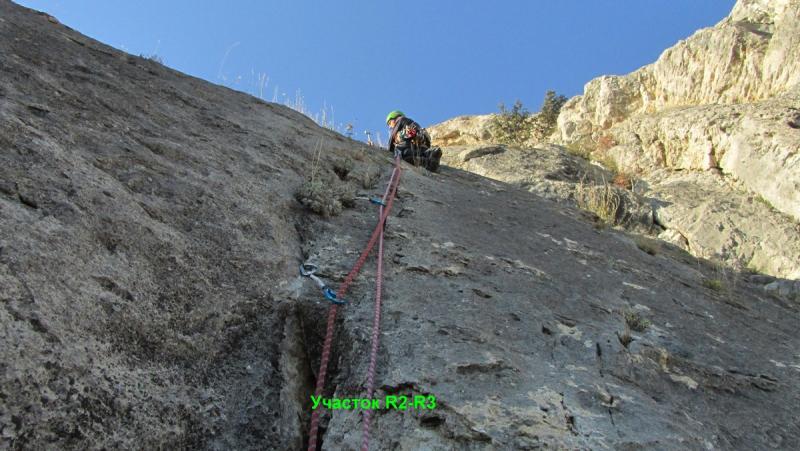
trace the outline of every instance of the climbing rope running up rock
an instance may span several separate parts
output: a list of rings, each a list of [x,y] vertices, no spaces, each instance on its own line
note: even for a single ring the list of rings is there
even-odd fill
[[[394,162],[394,167],[388,184],[380,205],[378,222],[367,244],[351,270],[346,277],[336,294],[336,299],[343,299],[347,290],[361,269],[375,244],[379,242],[375,311],[372,336],[371,356],[367,379],[367,397],[371,398],[374,391],[374,376],[376,369],[376,363],[380,325],[380,311],[382,280],[383,235],[385,222],[391,210],[401,175],[400,158],[396,154]],[[327,326],[315,391],[315,397],[320,398],[324,389],[326,373],[331,351],[335,321],[339,305],[332,302],[328,311]],[[309,434],[308,451],[316,451],[317,446],[320,409],[319,407],[312,412]],[[370,410],[365,410],[364,419],[362,450],[368,450],[370,422]]]

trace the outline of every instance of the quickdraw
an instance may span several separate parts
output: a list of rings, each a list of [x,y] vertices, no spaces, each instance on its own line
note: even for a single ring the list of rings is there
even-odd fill
[[[378,205],[382,207],[386,207],[386,203],[380,199],[375,197],[371,198],[370,197],[370,202],[376,205]]]
[[[358,197],[355,197],[355,199],[362,200],[367,200],[371,203],[379,206],[386,207],[386,203],[382,200],[379,198],[375,196],[371,197],[367,197],[362,196]]]
[[[305,263],[300,265],[300,272],[301,276],[308,277],[314,281],[322,291],[325,298],[331,302],[338,305],[342,305],[347,303],[347,301],[343,299],[339,299],[335,291],[334,291],[323,281],[314,274],[320,269],[316,265]]]

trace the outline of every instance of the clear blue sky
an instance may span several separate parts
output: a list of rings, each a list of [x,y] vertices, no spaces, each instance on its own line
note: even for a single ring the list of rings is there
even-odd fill
[[[299,89],[309,112],[319,114],[325,104],[338,125],[353,122],[360,137],[367,128],[387,134],[383,119],[391,109],[401,109],[425,127],[459,115],[495,112],[500,101],[510,106],[518,98],[533,111],[538,110],[545,90],[552,89],[569,97],[581,93],[584,84],[598,75],[627,73],[656,60],[662,51],[701,28],[715,24],[730,12],[735,0],[536,0],[496,1],[406,0],[402,2],[340,0],[336,1],[289,0],[285,1],[93,0],[16,0],[18,4],[45,11],[82,33],[133,54],[157,54],[170,68],[272,100],[277,88],[278,100],[295,99]]]

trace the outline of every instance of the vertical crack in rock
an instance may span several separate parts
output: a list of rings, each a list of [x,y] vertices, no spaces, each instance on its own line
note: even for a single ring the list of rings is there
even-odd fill
[[[602,355],[602,350],[601,346],[599,342],[595,342],[596,359],[598,368],[599,375],[604,378],[604,373],[603,369],[604,367],[604,363]]]
[[[297,313],[288,319],[284,327],[284,337],[281,347],[280,367],[284,385],[280,395],[281,406],[286,413],[281,420],[281,428],[291,439],[292,449],[305,449],[309,441],[308,431],[312,410],[311,397],[314,393],[327,325],[327,304],[321,305],[305,303],[298,306]],[[333,341],[331,355],[328,365],[325,385],[322,396],[327,398],[337,393],[339,380],[343,373],[348,374],[350,360],[346,354],[351,340],[340,324],[341,318],[337,323]],[[331,421],[331,412],[321,406],[317,441],[318,449],[323,449],[329,422]]]
[[[310,397],[313,393],[314,384],[310,369],[310,364],[304,344],[305,340],[302,334],[301,321],[297,314],[291,314],[285,319],[283,339],[280,345],[280,356],[279,361],[280,373],[283,383],[280,392],[280,407],[281,411],[280,426],[281,435],[285,438],[285,445],[290,449],[301,449],[307,438],[307,422],[310,401]]]
[[[568,430],[575,436],[579,435],[578,434],[575,417],[570,411],[567,407],[564,398],[564,394],[560,393],[561,398],[560,402],[564,413],[565,418],[565,424]]]

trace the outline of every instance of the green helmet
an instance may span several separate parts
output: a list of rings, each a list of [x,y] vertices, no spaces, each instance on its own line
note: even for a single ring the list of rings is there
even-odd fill
[[[387,125],[389,121],[393,119],[396,119],[397,117],[404,116],[403,112],[398,110],[394,110],[389,113],[386,118]]]

